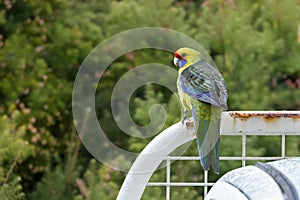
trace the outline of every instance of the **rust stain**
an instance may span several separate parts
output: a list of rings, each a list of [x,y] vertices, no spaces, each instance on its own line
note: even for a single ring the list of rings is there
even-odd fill
[[[269,113],[252,113],[234,112],[230,112],[229,115],[235,119],[239,119],[243,121],[247,121],[249,118],[254,117],[262,117],[264,120],[269,121],[273,121],[283,117],[284,118],[292,118],[293,120],[300,119],[300,114],[298,113],[284,113],[280,112],[276,113],[277,112]]]

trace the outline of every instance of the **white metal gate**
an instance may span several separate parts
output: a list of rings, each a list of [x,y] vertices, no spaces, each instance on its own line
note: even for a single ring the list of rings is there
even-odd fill
[[[241,156],[220,157],[220,160],[227,160],[231,161],[239,159],[244,167],[247,160],[263,161],[276,160],[286,158],[286,150],[285,146],[286,142],[286,136],[291,135],[299,136],[300,141],[300,111],[232,111],[230,112],[224,112],[221,121],[221,135],[242,136],[242,149]],[[208,173],[204,172],[204,182],[170,182],[171,161],[176,160],[199,160],[199,157],[193,156],[183,156],[177,157],[168,155],[179,146],[195,138],[194,129],[188,129],[179,122],[170,127],[161,133],[148,144],[138,157],[131,168],[121,188],[117,200],[137,200],[141,198],[146,186],[161,186],[166,187],[166,199],[170,200],[170,187],[175,186],[199,186],[204,188],[204,195],[206,195],[208,191],[208,187],[213,185],[214,183],[208,181]],[[251,157],[246,155],[247,145],[246,147],[247,136],[251,136],[249,135],[281,136],[281,151],[280,155],[273,157]],[[166,182],[148,182],[150,178],[160,163],[166,159]]]

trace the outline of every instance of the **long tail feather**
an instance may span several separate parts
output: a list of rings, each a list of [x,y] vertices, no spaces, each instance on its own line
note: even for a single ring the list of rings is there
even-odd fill
[[[193,107],[193,116],[196,130],[197,130],[196,136],[198,148],[200,156],[200,162],[204,170],[209,170],[211,165],[215,173],[219,173],[220,170],[219,161],[220,135],[219,137],[220,131],[220,119],[218,118],[211,119],[206,117],[202,117],[196,114],[198,110],[197,108]]]

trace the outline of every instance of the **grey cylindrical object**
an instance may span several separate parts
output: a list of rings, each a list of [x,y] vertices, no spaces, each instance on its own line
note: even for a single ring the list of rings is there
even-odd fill
[[[231,193],[224,190],[223,183],[229,184],[234,187],[247,198],[257,200],[255,199],[285,200],[289,198],[294,197],[291,199],[298,199],[300,192],[300,158],[296,158],[294,159],[285,159],[277,161],[267,163],[267,164],[258,163],[257,167],[255,166],[248,166],[233,170],[227,173],[222,177],[216,183],[208,194],[205,199],[210,200],[208,199],[223,200],[221,193]],[[232,195],[236,195],[237,194],[236,190],[233,190]],[[234,199],[234,196],[231,198]]]
[[[293,194],[292,194],[294,199],[299,199],[300,197],[300,158],[294,158],[292,159],[285,159],[268,163],[268,164],[277,170],[286,177],[288,183],[285,183],[290,189]]]

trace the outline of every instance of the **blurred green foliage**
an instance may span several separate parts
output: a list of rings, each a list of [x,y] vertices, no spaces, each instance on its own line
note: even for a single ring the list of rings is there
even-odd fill
[[[94,47],[106,39],[122,31],[134,28],[154,26],[173,29],[188,35],[203,45],[213,58],[226,80],[229,97],[229,110],[300,110],[300,45],[297,41],[297,33],[300,20],[300,4],[298,0],[275,1],[271,0],[240,1],[230,0],[176,0],[154,1],[112,0],[85,0],[67,1],[49,0],[45,1],[25,0],[2,0],[0,4],[0,182],[0,199],[72,199],[76,200],[115,199],[125,175],[95,161],[80,145],[74,130],[71,109],[73,83],[77,72],[84,59]],[[104,74],[95,96],[97,114],[103,129],[113,143],[125,149],[139,153],[153,137],[130,137],[119,129],[115,123],[110,110],[112,89],[122,75],[136,66],[147,63],[160,63],[175,68],[172,64],[172,55],[167,51],[148,49],[134,51],[118,58]],[[137,124],[146,126],[150,121],[148,110],[155,103],[163,106],[167,114],[163,129],[180,120],[181,114],[177,97],[165,88],[154,84],[149,84],[135,91],[130,104],[130,113]],[[256,156],[273,156],[279,154],[280,144],[278,137],[255,137],[247,139],[247,155]],[[203,181],[203,175],[199,162],[176,161],[172,164],[171,181]],[[221,137],[221,156],[241,156],[241,137]],[[197,187],[171,187],[171,199],[202,199],[203,192]],[[300,142],[298,137],[286,137],[287,156],[300,155]],[[160,187],[147,187],[142,199],[148,200],[165,198],[165,189]],[[221,175],[229,170],[241,166],[241,161],[233,162],[221,161]],[[159,170],[150,181],[165,181],[165,170]],[[196,145],[192,143],[184,154],[198,156]],[[137,136],[144,136],[140,130],[132,128],[133,133]],[[118,158],[114,162],[124,164],[126,158]],[[215,181],[219,176],[211,174],[210,181]],[[145,79],[148,77],[134,77],[138,79]],[[265,144],[274,144],[269,148]]]

